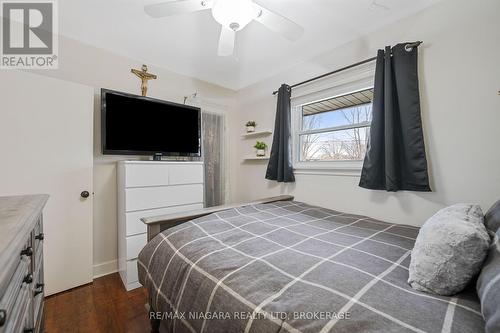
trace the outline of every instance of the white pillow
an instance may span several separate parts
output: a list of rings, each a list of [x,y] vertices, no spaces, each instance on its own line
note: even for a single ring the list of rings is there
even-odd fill
[[[419,231],[412,254],[409,270],[409,278],[408,282],[414,289],[441,295],[453,295],[463,290],[466,286],[479,271],[486,256],[490,242],[490,238],[483,222],[483,214],[480,206],[471,204],[457,204],[452,206],[444,208],[428,219]]]

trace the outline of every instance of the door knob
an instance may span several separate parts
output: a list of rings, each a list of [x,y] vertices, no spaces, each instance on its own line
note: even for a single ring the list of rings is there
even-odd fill
[[[90,194],[88,191],[82,191],[81,193],[81,197],[84,198],[88,198]]]

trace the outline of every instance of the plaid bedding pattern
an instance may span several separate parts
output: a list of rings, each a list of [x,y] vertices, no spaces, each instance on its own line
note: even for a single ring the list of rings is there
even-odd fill
[[[452,297],[430,295],[411,289],[407,283],[411,250],[418,232],[418,227],[387,223],[367,217],[344,213],[293,201],[285,201],[268,204],[252,205],[231,209],[199,218],[164,231],[147,244],[140,254],[138,260],[139,280],[149,291],[151,305],[155,312],[155,318],[163,319],[161,329],[166,332],[381,332],[484,332],[484,322],[474,287]]]

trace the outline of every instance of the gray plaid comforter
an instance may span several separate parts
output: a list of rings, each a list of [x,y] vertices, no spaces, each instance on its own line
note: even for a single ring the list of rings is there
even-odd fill
[[[166,230],[150,241],[138,256],[139,281],[148,289],[156,318],[163,319],[161,330],[167,332],[389,332],[484,332],[484,323],[476,293],[473,288],[453,297],[434,296],[413,290],[407,284],[410,254],[419,228],[410,226],[390,224],[366,217],[338,212],[297,202],[286,201],[271,204],[253,205],[209,215]]]

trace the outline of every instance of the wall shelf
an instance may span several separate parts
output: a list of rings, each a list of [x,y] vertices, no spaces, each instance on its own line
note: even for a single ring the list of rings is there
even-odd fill
[[[253,156],[249,155],[251,156],[245,156],[244,160],[246,161],[259,160],[269,160],[269,156]]]
[[[258,131],[254,132],[246,133],[242,135],[242,138],[246,139],[247,138],[259,137],[264,136],[268,136],[272,134],[272,132],[267,130],[265,131]]]

